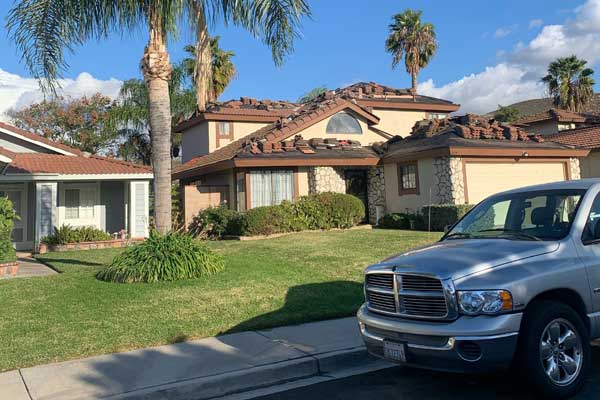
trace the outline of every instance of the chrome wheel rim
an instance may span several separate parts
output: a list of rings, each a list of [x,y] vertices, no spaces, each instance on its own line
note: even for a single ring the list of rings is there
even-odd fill
[[[555,385],[562,386],[570,385],[579,375],[583,361],[583,355],[581,339],[573,325],[567,320],[562,318],[553,320],[547,325],[542,334],[540,342],[540,358],[542,366],[547,376]]]

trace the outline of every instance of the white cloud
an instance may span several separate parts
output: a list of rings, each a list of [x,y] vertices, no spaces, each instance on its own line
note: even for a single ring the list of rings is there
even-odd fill
[[[529,22],[529,29],[533,29],[541,27],[543,24],[543,20],[541,19],[534,19]]]
[[[512,32],[514,28],[512,27],[499,27],[494,33],[494,38],[502,38],[507,36]]]
[[[36,80],[31,78],[25,78],[15,74],[10,73],[0,68],[0,120],[7,119],[5,112],[12,108],[19,109],[36,102],[43,100],[43,95]],[[99,92],[112,98],[116,98],[122,85],[122,82],[113,78],[106,80],[100,80],[85,72],[80,74],[74,79],[64,79],[60,81],[61,88],[59,89],[58,94],[66,97],[76,98],[86,95],[92,95]]]
[[[486,112],[494,109],[498,103],[504,105],[523,100],[538,97],[545,91],[540,81],[549,63],[558,57],[564,57],[573,54],[588,61],[589,65],[593,66],[600,61],[600,0],[587,0],[584,4],[574,9],[574,17],[568,19],[561,25],[547,25],[528,43],[518,42],[512,51],[504,53],[498,52],[500,60],[499,64],[487,67],[483,72],[475,73],[453,82],[438,87],[432,79],[419,85],[420,93],[449,99],[464,104],[460,111],[469,112]]]

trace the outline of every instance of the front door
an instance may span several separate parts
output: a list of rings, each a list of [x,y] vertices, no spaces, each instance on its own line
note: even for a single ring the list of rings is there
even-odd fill
[[[14,225],[12,235],[13,244],[17,250],[26,250],[31,248],[32,243],[27,242],[27,194],[26,185],[16,185],[12,186],[0,186],[0,197],[7,197],[12,203],[15,211],[19,218],[14,221]]]
[[[353,195],[360,199],[363,203],[365,205],[366,215],[368,215],[368,203],[367,170],[345,170],[346,193]]]

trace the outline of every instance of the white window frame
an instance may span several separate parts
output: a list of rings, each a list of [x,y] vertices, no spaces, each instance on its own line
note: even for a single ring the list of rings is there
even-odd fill
[[[58,212],[59,216],[58,221],[58,226],[69,225],[74,227],[87,226],[91,226],[98,229],[102,229],[101,216],[100,193],[100,182],[95,182],[93,183],[61,183],[59,193],[59,203]],[[65,191],[71,189],[80,190],[93,190],[94,194],[94,216],[91,218],[82,218],[81,204],[79,214],[81,216],[77,219],[67,219],[66,216]],[[81,194],[80,196],[80,202],[81,200]]]

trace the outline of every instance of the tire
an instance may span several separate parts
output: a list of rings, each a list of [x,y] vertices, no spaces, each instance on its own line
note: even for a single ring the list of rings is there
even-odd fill
[[[521,370],[521,375],[537,394],[549,399],[563,399],[571,397],[578,393],[584,385],[589,368],[591,355],[589,334],[580,316],[568,305],[555,301],[540,301],[531,305],[525,314],[520,333],[516,357],[516,366]],[[561,338],[564,345],[560,346]],[[569,330],[576,335],[569,334]],[[565,335],[570,338],[565,340]]]

